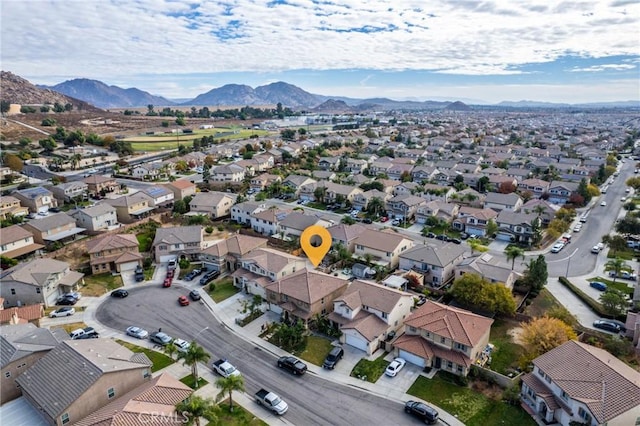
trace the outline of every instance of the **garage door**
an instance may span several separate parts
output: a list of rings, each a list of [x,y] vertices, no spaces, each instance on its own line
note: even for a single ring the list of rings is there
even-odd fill
[[[128,271],[133,270],[138,266],[138,262],[136,261],[132,262],[127,262],[120,265],[120,271]]]
[[[422,358],[406,351],[404,350],[400,350],[399,352],[399,356],[404,359],[408,362],[412,364],[416,365],[420,367],[424,367],[425,365],[425,360]]]
[[[166,263],[170,261],[171,260],[176,258],[176,255],[172,254],[173,255],[166,255],[160,256],[160,263]]]
[[[503,241],[511,242],[513,238],[513,237],[511,234],[499,232],[496,236],[496,240]]]
[[[367,352],[368,346],[367,342],[362,338],[354,336],[347,334],[346,337],[346,343],[350,345],[366,352]]]

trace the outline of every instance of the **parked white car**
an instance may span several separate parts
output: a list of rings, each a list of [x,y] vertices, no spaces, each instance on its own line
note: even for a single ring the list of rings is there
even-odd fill
[[[75,309],[71,307],[63,307],[51,312],[49,315],[51,318],[64,317],[73,315],[75,313]]]
[[[186,353],[190,347],[190,343],[182,339],[175,339],[173,342],[179,352]]]
[[[551,253],[558,253],[564,248],[565,244],[563,243],[557,243],[550,249]]]
[[[394,377],[399,373],[406,364],[406,362],[403,358],[397,357],[388,365],[385,371],[386,376]]]
[[[140,339],[146,339],[149,335],[149,333],[145,330],[139,327],[133,326],[131,326],[126,329],[126,335],[134,337]]]

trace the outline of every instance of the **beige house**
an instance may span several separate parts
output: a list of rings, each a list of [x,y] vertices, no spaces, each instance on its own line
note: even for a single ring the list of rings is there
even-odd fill
[[[405,321],[405,332],[393,341],[394,354],[417,366],[435,368],[461,376],[467,376],[471,367],[480,356],[487,345],[493,320],[467,311],[431,301],[427,301],[424,305],[417,308]]]
[[[196,193],[196,186],[193,182],[186,180],[176,180],[176,181],[165,184],[165,188],[166,187],[173,192],[174,196],[174,200],[182,200],[188,196],[194,197]]]
[[[109,272],[120,272],[134,270],[137,266],[141,266],[143,257],[139,252],[139,244],[134,234],[113,234],[88,241],[86,245],[93,274],[97,274]]]
[[[210,174],[209,181],[219,183],[240,183],[245,177],[245,168],[233,163],[230,164],[217,166],[211,169]]]
[[[364,351],[369,355],[373,354],[379,347],[383,346],[388,337],[394,335],[403,325],[403,321],[411,312],[414,302],[413,298],[410,294],[371,282],[357,280],[350,284],[344,294],[333,301],[334,307],[328,319],[338,326],[341,333],[340,342]]]
[[[75,423],[102,408],[117,398],[126,394],[151,379],[151,369],[152,363],[145,354],[134,352],[109,339],[87,339],[83,340],[67,340],[62,342],[16,379],[24,397],[43,417],[51,425],[61,426]]]
[[[56,242],[63,243],[76,239],[79,234],[83,233],[85,229],[76,226],[76,221],[70,216],[64,213],[59,213],[55,214],[51,214],[41,219],[32,220],[23,225],[24,229],[32,233],[35,242],[44,245],[56,243]]]
[[[512,289],[516,280],[523,276],[519,273],[508,268],[510,267],[499,266],[499,260],[486,253],[485,254],[473,256],[460,261],[456,269],[456,278],[460,278],[463,274],[476,274],[480,276],[485,280],[492,283],[499,283],[504,284],[507,288]]]
[[[133,194],[124,196],[114,199],[109,199],[102,201],[107,203],[115,208],[118,221],[122,223],[131,223],[147,216],[155,209],[152,205],[152,201],[150,197],[142,192],[138,192]]]
[[[58,202],[50,191],[41,186],[20,190],[16,190],[11,195],[20,200],[21,205],[28,208],[31,213],[45,213],[49,211],[49,209],[58,206]]]
[[[21,396],[21,391],[14,380],[62,341],[70,338],[63,329],[53,329],[39,328],[30,322],[25,324],[5,325],[0,327],[0,344],[2,348],[0,388],[0,405],[17,398]]]
[[[259,295],[264,299],[267,298],[265,287],[269,284],[286,276],[291,275],[298,271],[303,270],[306,266],[306,259],[268,248],[256,248],[241,258],[240,263],[241,267],[232,274],[234,281],[234,285],[248,293]]]
[[[11,196],[0,196],[0,219],[5,220],[10,217],[25,216],[29,214],[29,208],[21,205],[19,199],[15,197]]]
[[[268,186],[275,182],[282,182],[282,177],[278,175],[264,173],[251,179],[250,184],[251,189],[255,190],[260,191],[264,189]]]
[[[70,270],[68,263],[48,258],[39,258],[26,263],[22,263],[1,272],[0,276],[2,283],[0,290],[0,295],[4,300],[4,307],[28,305],[43,303],[45,307],[54,306],[58,297],[66,293],[77,290],[80,281],[85,274]]]
[[[414,246],[414,242],[402,235],[391,230],[381,230],[368,229],[355,238],[355,255],[364,259],[370,256],[373,262],[392,269],[398,266],[400,254]]]
[[[181,259],[197,260],[203,248],[204,236],[204,231],[203,227],[199,225],[193,226],[182,226],[156,229],[156,233],[152,246],[152,250],[156,262],[167,262],[172,259],[176,258]]]
[[[281,314],[283,320],[288,322],[300,320],[306,324],[311,319],[317,315],[325,316],[333,310],[333,301],[344,293],[348,285],[348,281],[343,279],[322,273],[305,269],[266,286],[266,298],[272,311]]]
[[[35,244],[33,234],[26,229],[17,225],[13,225],[5,228],[0,228],[0,255],[13,259],[28,255],[44,247],[42,244]]]
[[[399,266],[401,270],[410,271],[415,271],[423,275],[424,279],[424,284],[436,288],[441,287],[455,279],[456,266],[463,261],[464,255],[467,250],[465,246],[452,243],[441,243],[437,240],[427,245],[419,244],[406,251],[399,256]]]
[[[200,259],[208,270],[214,270],[222,272],[226,271],[233,272],[239,267],[241,257],[258,248],[265,248],[267,245],[267,239],[240,234],[236,234],[211,246],[203,250],[200,255]]]
[[[332,248],[339,244],[348,249],[353,254],[355,250],[355,242],[358,236],[368,229],[364,226],[359,224],[348,225],[340,223],[327,228],[332,238]]]
[[[210,192],[198,192],[193,198],[190,203],[190,214],[201,214],[209,216],[213,218],[218,218],[230,215],[231,209],[235,202],[237,197],[236,194],[212,191]]]
[[[102,197],[108,193],[120,192],[120,186],[115,179],[116,178],[102,176],[96,174],[83,179],[83,182],[87,184],[88,193],[92,196],[97,197],[95,196]]]

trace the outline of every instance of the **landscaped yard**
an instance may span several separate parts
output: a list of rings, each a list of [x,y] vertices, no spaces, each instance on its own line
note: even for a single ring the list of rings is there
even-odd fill
[[[179,279],[184,279],[184,275],[185,277],[188,273],[197,268],[201,268],[203,266],[199,263],[190,263],[188,268],[180,268],[180,272]]]
[[[153,372],[160,370],[176,362],[171,358],[164,354],[151,349],[146,348],[138,346],[122,340],[116,339],[116,342],[124,346],[132,351],[136,353],[145,353],[150,360],[153,362],[152,371]]]
[[[418,377],[407,393],[434,404],[440,407],[456,417],[468,426],[510,425],[527,426],[536,426],[536,422],[520,407],[509,405],[499,400],[492,399],[467,387],[462,387],[442,379],[439,372],[433,379],[428,379],[422,376]]]
[[[123,286],[123,282],[121,276],[117,275],[113,275],[110,273],[103,273],[105,274],[93,275],[85,275],[84,280],[85,285],[81,287],[81,292],[83,296],[92,296],[97,297],[102,295],[115,289]]]
[[[71,331],[87,327],[87,325],[83,322],[74,322],[76,323],[70,323],[57,326],[51,328],[56,329],[63,328],[67,333],[71,333]]]
[[[321,366],[332,347],[330,340],[326,338],[312,335],[307,337],[307,344],[305,350],[299,354],[299,357],[306,361],[318,366]]]
[[[209,422],[206,426],[215,426],[219,425],[232,426],[267,426],[267,423],[256,417],[237,403],[234,398],[233,412],[229,412],[229,403],[227,399],[219,404],[221,410],[218,416],[218,423]]]
[[[144,252],[149,252],[151,248],[155,234],[155,232],[149,231],[145,231],[137,234],[136,235],[139,245],[139,252],[143,253]]]
[[[491,355],[492,361],[490,367],[493,370],[504,375],[506,375],[514,370],[518,367],[518,361],[525,350],[521,345],[514,343],[511,335],[508,331],[519,326],[519,323],[502,320],[497,320],[491,325],[490,342],[495,346]]]
[[[240,290],[233,285],[233,278],[229,277],[226,277],[221,279],[210,284],[210,289],[212,284],[215,286],[214,290],[209,292],[212,299],[217,303],[219,303],[224,300],[236,294]]]
[[[352,377],[360,378],[369,382],[374,383],[381,377],[389,363],[383,359],[387,354],[386,352],[372,362],[364,358],[359,361],[351,372]]]
[[[628,285],[633,283],[633,281],[626,280],[622,279],[618,279],[614,282],[611,278],[604,278],[599,276],[587,281],[598,281],[603,282],[607,284],[608,288],[612,288],[630,296],[634,295],[633,294],[633,288]]]
[[[192,389],[196,389],[195,386],[195,382],[194,378],[192,374],[190,374],[180,379],[181,382],[186,385],[192,388]],[[201,377],[199,377],[198,380],[198,388],[202,388],[204,386],[208,384],[208,381]]]

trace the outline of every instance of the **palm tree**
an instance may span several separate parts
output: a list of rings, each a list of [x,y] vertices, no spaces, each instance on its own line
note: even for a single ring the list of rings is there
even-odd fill
[[[173,355],[177,353],[177,348],[173,343],[169,343],[171,344],[168,344],[164,347],[163,352],[172,359],[173,359]]]
[[[611,271],[615,273],[613,277],[614,284],[621,271],[628,271],[631,269],[627,263],[622,259],[618,257],[610,260],[605,264],[604,271]]]
[[[364,255],[364,259],[368,267],[372,265],[373,255],[370,253],[365,253]]]
[[[193,341],[186,352],[178,352],[177,360],[183,359],[183,365],[191,366],[192,373],[194,380],[196,389],[198,386],[198,371],[197,366],[199,362],[206,362],[210,359],[211,355],[205,351],[203,347],[199,346],[195,341]]]
[[[217,414],[220,408],[210,399],[206,399],[196,395],[191,395],[190,397],[181,402],[176,405],[176,411],[179,417],[183,415],[187,417],[187,425],[200,425],[200,418],[202,417],[215,424],[218,419]]]
[[[221,377],[216,380],[216,386],[220,389],[220,393],[217,395],[216,400],[218,402],[224,398],[227,393],[229,397],[229,411],[233,411],[233,405],[232,394],[235,389],[235,391],[244,392],[244,378],[240,375],[232,375],[225,378]]]
[[[504,252],[507,258],[507,259],[512,261],[512,271],[514,268],[514,266],[516,258],[521,257],[524,259],[524,250],[516,246],[512,245],[508,247],[507,247]]]
[[[384,202],[381,198],[377,197],[373,197],[369,202],[367,206],[367,211],[371,213],[376,216],[380,216],[380,212],[383,212],[385,208]]]

